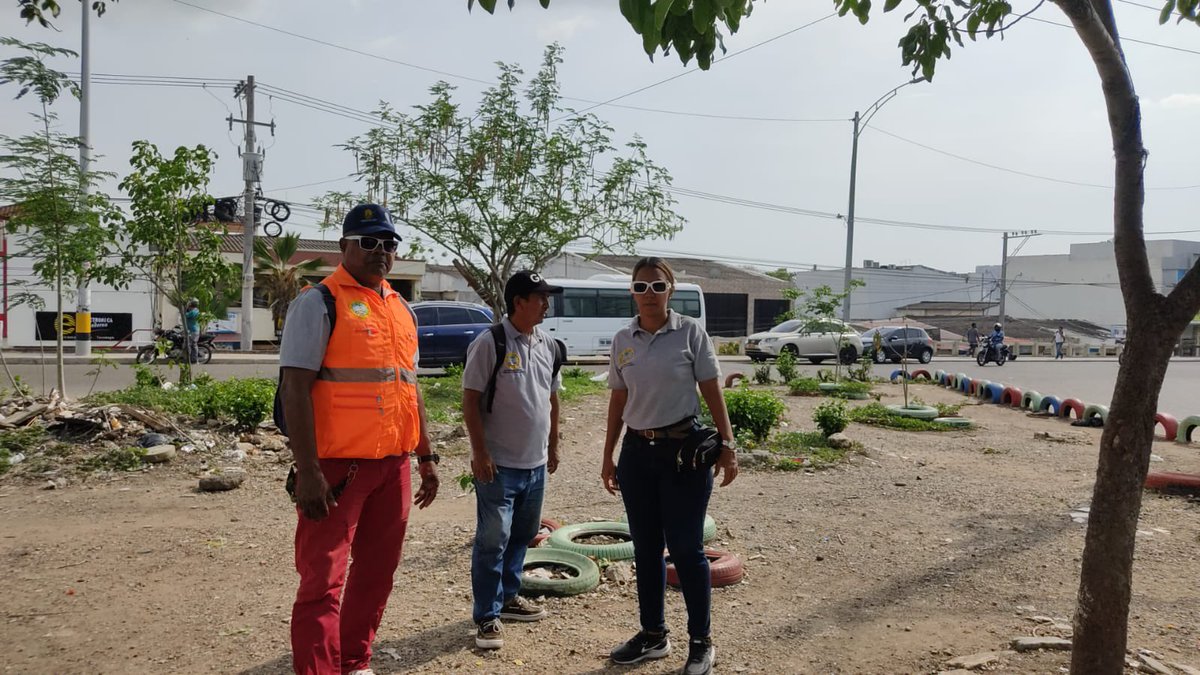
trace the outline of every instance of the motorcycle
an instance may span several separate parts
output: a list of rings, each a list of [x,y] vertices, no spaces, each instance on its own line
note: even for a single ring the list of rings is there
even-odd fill
[[[154,329],[155,338],[154,342],[139,349],[136,358],[137,363],[147,364],[156,363],[161,360],[179,363],[187,358],[187,345],[182,329],[177,326],[169,330],[158,328]],[[196,362],[205,365],[211,361],[215,336],[211,334],[201,333],[198,338]]]
[[[979,366],[984,366],[990,361],[994,362],[999,366],[1003,366],[1005,362],[1011,359],[1010,353],[1007,345],[1003,344],[998,345],[992,344],[984,346],[977,356],[976,360]]]

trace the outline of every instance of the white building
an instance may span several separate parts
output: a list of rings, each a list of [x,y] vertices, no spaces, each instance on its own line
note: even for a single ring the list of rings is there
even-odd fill
[[[875,321],[899,316],[899,308],[923,301],[962,303],[978,303],[986,299],[989,288],[982,279],[963,273],[954,273],[920,265],[884,265],[867,259],[863,267],[852,269],[852,278],[863,281],[865,286],[855,289],[850,296],[851,320]],[[813,270],[794,273],[793,278],[796,288],[809,291],[825,284],[839,293],[844,287],[844,269]]]

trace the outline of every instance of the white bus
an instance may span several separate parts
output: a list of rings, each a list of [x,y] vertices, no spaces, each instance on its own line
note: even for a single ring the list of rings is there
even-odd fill
[[[616,280],[610,275],[585,280],[573,279],[547,279],[549,284],[564,287],[564,293],[551,295],[551,307],[541,327],[567,345],[569,356],[609,356],[613,335],[631,321],[636,312],[628,280]],[[690,283],[677,283],[669,307],[681,314],[695,318],[706,328],[706,317],[704,299],[700,286]]]

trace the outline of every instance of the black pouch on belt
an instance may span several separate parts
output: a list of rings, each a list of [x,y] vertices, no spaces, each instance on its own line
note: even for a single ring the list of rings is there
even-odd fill
[[[722,440],[718,431],[714,428],[697,424],[694,428],[682,442],[679,448],[676,459],[676,467],[678,471],[689,470],[708,469],[714,466],[722,450]]]

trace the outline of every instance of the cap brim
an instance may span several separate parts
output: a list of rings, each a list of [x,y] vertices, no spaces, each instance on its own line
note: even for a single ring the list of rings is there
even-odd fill
[[[343,236],[356,236],[360,235],[367,236],[379,236],[385,234],[398,241],[402,239],[395,230],[385,225],[371,225],[357,228],[350,232],[343,232]]]
[[[544,292],[552,294],[561,293],[564,291],[564,287],[551,285],[542,280],[534,289],[537,292]]]

